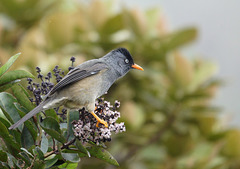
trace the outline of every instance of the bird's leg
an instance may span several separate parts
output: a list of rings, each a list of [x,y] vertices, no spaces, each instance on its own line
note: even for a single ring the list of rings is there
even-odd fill
[[[99,127],[99,123],[103,124],[106,128],[108,127],[108,123],[105,121],[101,119],[92,111],[91,114],[96,118],[97,122],[96,126]]]

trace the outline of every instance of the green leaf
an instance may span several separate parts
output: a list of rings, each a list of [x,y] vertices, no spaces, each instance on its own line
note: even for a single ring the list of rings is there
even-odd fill
[[[7,162],[7,153],[1,150],[0,151],[0,161],[5,162]]]
[[[32,168],[33,169],[45,169],[45,165],[44,161],[37,159],[34,161],[34,164]]]
[[[29,99],[24,88],[19,84],[15,84],[15,85],[11,87],[13,93],[17,100],[20,104],[21,105],[29,111],[31,111],[35,107]]]
[[[48,141],[48,140],[45,134],[43,132],[41,142],[41,151],[45,154],[46,153],[48,149],[48,144],[49,146]]]
[[[31,165],[31,159],[30,159],[28,154],[25,152],[20,152],[19,155],[22,160],[29,166]]]
[[[79,119],[79,112],[77,111],[68,111],[68,120],[67,118],[68,122],[67,121],[68,125],[68,140],[72,140],[75,136],[74,137],[73,128],[72,130],[73,126],[72,121]]]
[[[9,132],[14,138],[16,142],[20,144],[21,142],[21,132],[18,130],[10,130]]]
[[[56,112],[55,113],[54,109],[47,109],[49,110],[45,110],[45,114],[47,117],[51,117],[58,121],[59,123],[59,119]]]
[[[66,160],[74,163],[78,163],[80,160],[80,159],[77,153],[61,153],[62,157]]]
[[[16,81],[13,81],[7,84],[0,86],[0,92],[1,92],[5,91],[11,87],[16,83],[20,81],[18,80],[14,80]]]
[[[5,125],[1,122],[0,123],[0,136],[5,143],[7,147],[9,152],[14,156],[17,156],[18,152],[20,152],[20,145],[16,142],[15,141],[12,135],[9,134],[8,130]]]
[[[14,105],[15,101],[16,102],[18,101],[10,94],[5,92],[1,92],[3,93],[0,93],[0,106],[3,111],[4,114],[8,120],[12,123],[13,123],[17,122],[20,118],[18,114],[18,111]]]
[[[3,84],[7,84],[18,79],[27,78],[29,77],[34,78],[34,76],[30,73],[23,70],[12,70],[14,71],[7,72],[3,75],[0,78],[0,86],[5,85]]]
[[[117,166],[119,166],[119,165],[115,158],[106,150],[100,147],[96,146],[91,146],[93,147],[87,147],[87,149],[93,158],[94,157],[95,157],[104,161],[110,164]]]
[[[36,141],[37,135],[37,131],[35,126],[32,122],[31,120],[28,120],[24,122],[24,126],[27,128],[31,135],[34,141]],[[19,114],[21,118],[25,116],[25,113],[22,111],[21,111],[19,106],[15,103],[15,105],[18,111],[18,115]]]
[[[34,148],[36,149],[33,150],[34,155],[37,156],[38,159],[43,160],[44,160],[44,155],[40,148],[38,146]]]
[[[20,166],[18,166],[18,160],[11,154],[7,153],[8,157],[8,163],[11,168],[16,168],[15,165],[17,165],[20,169]]]
[[[33,154],[28,151],[27,149],[23,148],[20,149],[25,152],[33,158],[34,158]]]
[[[85,154],[89,157],[91,157],[90,153],[88,151],[82,144],[80,140],[76,139],[76,140],[75,144],[79,151],[80,151]]]
[[[32,145],[35,145],[35,142],[30,132],[25,125],[24,125],[21,136],[21,141],[22,147],[27,148],[25,149],[29,149]]]
[[[61,132],[59,123],[54,119],[51,117],[47,117],[43,120],[44,121],[40,123],[41,127],[45,130],[45,132],[57,140],[62,143],[65,143],[66,141],[65,137],[63,136]]]
[[[123,29],[123,27],[124,29],[123,18],[122,14],[117,14],[119,15],[116,15],[107,20],[102,26],[100,31],[98,32],[104,36],[108,36],[114,33]]]
[[[185,44],[190,42],[196,38],[197,34],[197,30],[194,28],[190,28],[182,30],[176,32],[172,34],[168,37],[165,39],[163,43],[164,43],[165,49],[166,51],[170,51],[176,49],[176,48],[181,46]]]
[[[78,165],[78,163],[65,163],[59,166],[58,167],[58,168],[69,169],[76,169]]]
[[[10,127],[10,123],[5,119],[6,118],[0,117],[0,120],[7,128]]]
[[[7,62],[8,63],[6,63],[1,67],[0,68],[0,77],[8,70],[18,57],[21,53],[19,53],[15,55],[10,58]]]
[[[53,166],[58,160],[58,156],[54,156],[54,157],[50,159],[45,161],[46,167],[47,168],[49,168]]]

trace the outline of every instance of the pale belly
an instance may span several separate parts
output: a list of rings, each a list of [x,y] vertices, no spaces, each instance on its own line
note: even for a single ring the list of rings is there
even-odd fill
[[[96,99],[107,91],[104,91],[110,87],[107,87],[108,83],[102,80],[98,73],[97,75],[92,76],[75,83],[61,90],[56,97],[56,99],[60,101],[59,102],[58,104],[56,101],[56,107],[58,107],[60,102],[60,104],[70,109],[80,109],[84,107],[89,111],[94,111],[95,107],[95,101]]]

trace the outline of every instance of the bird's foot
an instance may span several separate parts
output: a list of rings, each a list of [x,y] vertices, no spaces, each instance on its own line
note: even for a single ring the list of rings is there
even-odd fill
[[[105,121],[101,119],[93,112],[90,113],[96,118],[97,122],[96,127],[99,127],[99,123],[103,124],[107,129],[108,127],[108,123]]]
[[[96,127],[99,127],[99,123],[103,124],[107,129],[108,127],[108,123],[105,121],[101,119],[99,120],[101,121],[97,121]]]

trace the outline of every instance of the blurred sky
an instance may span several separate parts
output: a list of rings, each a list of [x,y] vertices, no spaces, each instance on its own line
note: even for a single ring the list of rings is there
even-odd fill
[[[187,55],[203,57],[218,64],[219,70],[217,76],[222,78],[227,82],[224,87],[221,88],[213,104],[219,105],[224,108],[223,110],[224,114],[223,114],[230,126],[236,126],[240,127],[240,49],[240,0],[204,0],[200,1],[194,0],[147,0],[149,1],[141,0],[118,0],[119,3],[130,8],[137,7],[141,9],[146,9],[154,7],[159,7],[162,11],[168,23],[169,28],[172,30],[189,26],[193,26],[197,27],[199,34],[195,43],[185,48],[184,51]]]

